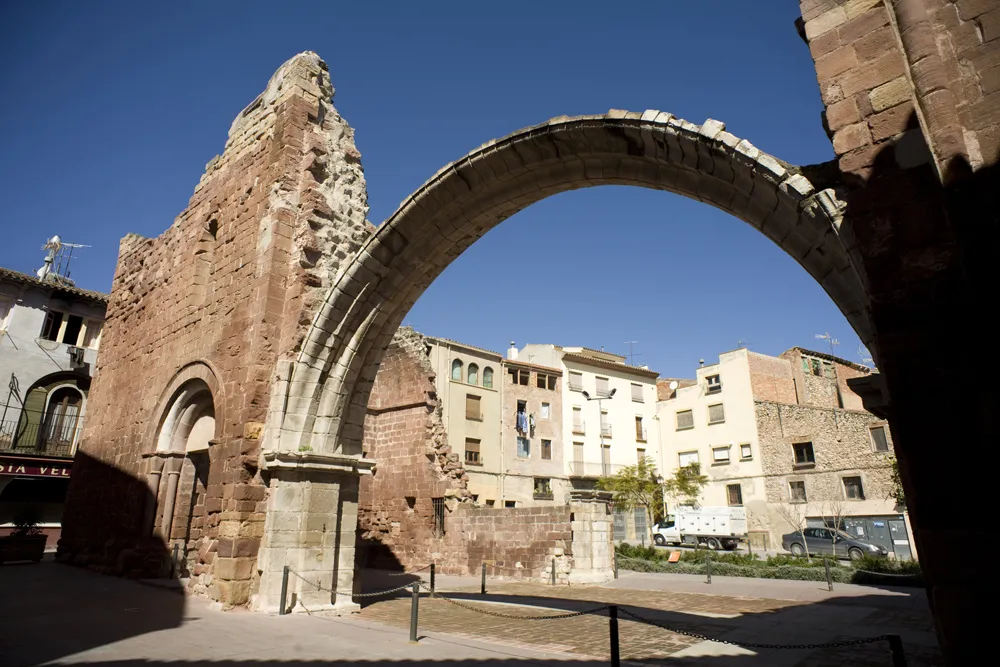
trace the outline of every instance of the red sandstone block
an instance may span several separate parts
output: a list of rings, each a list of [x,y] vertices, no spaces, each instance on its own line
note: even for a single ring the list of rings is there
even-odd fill
[[[908,101],[868,118],[868,123],[870,128],[873,141],[877,142],[904,132],[918,126],[916,115],[912,103]]]
[[[884,6],[880,5],[842,24],[838,29],[839,36],[842,44],[849,44],[858,39],[873,32],[883,26],[889,25],[889,16]]]

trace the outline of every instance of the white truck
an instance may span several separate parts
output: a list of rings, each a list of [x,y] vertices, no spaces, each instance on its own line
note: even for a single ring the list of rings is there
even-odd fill
[[[720,549],[735,550],[740,542],[747,540],[747,524],[745,507],[736,507],[706,506],[700,507],[682,506],[676,508],[675,514],[668,517],[664,523],[653,525],[653,539],[657,545],[680,544],[705,547],[716,550]]]

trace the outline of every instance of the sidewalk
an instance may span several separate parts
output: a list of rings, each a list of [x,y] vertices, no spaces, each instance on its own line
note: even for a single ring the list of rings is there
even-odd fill
[[[0,618],[4,618],[4,630],[0,635],[0,663],[6,667],[26,667],[51,661],[58,665],[111,664],[116,667],[178,665],[283,667],[321,662],[326,665],[432,665],[562,665],[566,667],[595,667],[606,663],[568,654],[492,643],[483,640],[422,631],[419,644],[409,644],[407,630],[350,618],[326,617],[297,614],[279,617],[239,610],[224,612],[205,599],[188,597],[176,591],[92,573],[51,563],[36,565],[6,565],[0,568]]]

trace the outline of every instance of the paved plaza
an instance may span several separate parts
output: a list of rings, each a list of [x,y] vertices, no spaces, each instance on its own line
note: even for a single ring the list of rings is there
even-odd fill
[[[0,614],[7,628],[0,635],[0,665],[18,667],[42,664],[177,665],[276,667],[313,664],[422,665],[561,665],[583,667],[609,664],[608,619],[603,613],[552,620],[523,620],[505,616],[559,615],[617,603],[623,610],[676,629],[730,641],[783,644],[840,641],[891,633],[901,635],[910,667],[941,664],[923,590],[839,585],[832,594],[815,582],[782,582],[715,577],[711,586],[702,578],[623,572],[620,579],[605,586],[553,587],[542,583],[489,580],[487,596],[480,595],[478,579],[438,577],[438,590],[451,600],[420,598],[419,643],[408,642],[410,597],[365,598],[361,614],[343,618],[309,612],[299,603],[297,613],[280,618],[239,609],[225,611],[205,599],[185,596],[177,589],[103,576],[52,563],[0,567]],[[752,650],[700,639],[624,619],[619,623],[622,664],[698,665],[706,667],[772,665],[851,665],[857,667],[891,665],[885,642],[814,650]],[[366,572],[363,581],[367,592],[398,586],[417,577]]]

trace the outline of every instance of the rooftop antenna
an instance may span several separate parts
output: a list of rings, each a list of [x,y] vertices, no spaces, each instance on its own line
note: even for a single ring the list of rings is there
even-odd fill
[[[858,349],[858,353],[861,359],[861,364],[870,368],[874,366],[874,361],[872,357],[870,352],[864,344],[859,344]]]
[[[633,346],[640,341],[626,341],[623,343],[629,346],[629,355],[628,353],[629,361],[629,365],[634,365],[634,357],[643,355],[640,353],[634,353]]]
[[[831,336],[828,332],[823,334],[816,334],[815,338],[819,340],[826,340],[830,348],[831,355],[834,355],[834,347],[840,344],[838,340]]]
[[[63,242],[58,235],[54,235],[42,246],[42,250],[48,250],[43,266],[37,270],[36,274],[40,280],[70,286],[76,285],[69,277],[69,268],[74,249],[90,247],[86,245]]]
[[[737,342],[737,349],[742,349],[747,347],[746,343],[743,339],[739,339]]]

